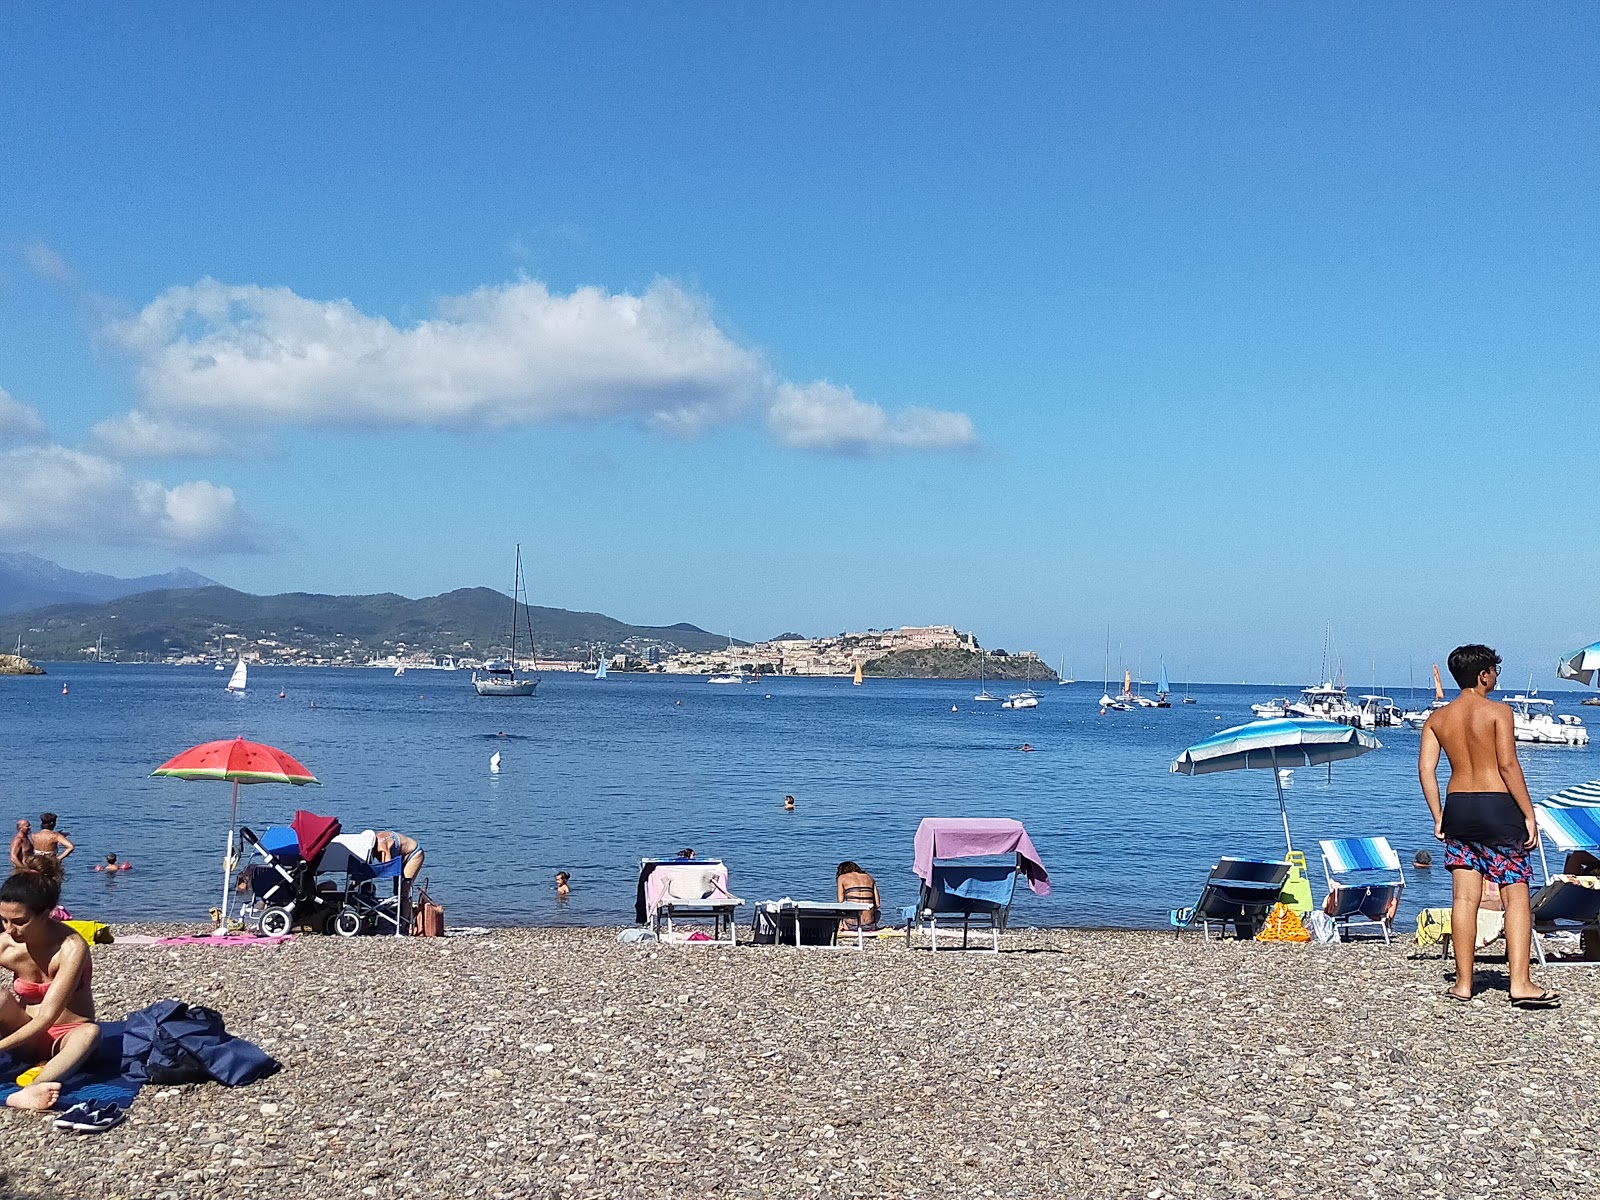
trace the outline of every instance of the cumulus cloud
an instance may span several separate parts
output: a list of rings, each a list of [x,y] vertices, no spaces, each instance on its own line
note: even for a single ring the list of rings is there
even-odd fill
[[[351,302],[308,300],[283,287],[232,286],[205,279],[196,285],[169,289],[115,332],[138,359],[140,384],[150,406],[171,413],[296,424],[494,428],[547,421],[631,418],[667,433],[688,434],[737,416],[760,395],[765,376],[758,356],[734,343],[715,325],[704,301],[665,281],[636,296],[583,287],[566,296],[553,295],[539,282],[526,281],[439,300],[435,317],[406,327],[360,312]]]
[[[34,441],[44,439],[47,435],[46,427],[36,410],[16,400],[4,388],[0,388],[0,441]]]
[[[25,263],[41,277],[57,283],[69,285],[75,283],[75,274],[69,264],[54,250],[41,240],[34,239],[22,246],[22,256]]]
[[[151,546],[196,553],[258,551],[268,548],[268,537],[240,507],[232,490],[204,481],[188,481],[169,488],[155,481],[128,477],[120,465],[102,457],[58,446],[14,449],[0,454],[0,544],[31,545],[66,540],[112,545]]]
[[[168,458],[240,456],[257,451],[261,442],[255,437],[228,437],[219,430],[176,421],[135,410],[121,416],[104,420],[93,426],[91,433],[95,443],[104,453],[116,458]]]
[[[797,449],[826,453],[950,450],[975,444],[976,431],[966,415],[911,407],[892,414],[826,382],[800,386],[777,379],[758,352],[735,342],[714,322],[709,303],[669,281],[659,281],[638,295],[582,287],[563,297],[531,279],[439,299],[429,319],[403,325],[359,311],[351,302],[307,299],[286,288],[229,285],[210,279],[164,292],[133,317],[115,324],[111,336],[135,357],[144,406],[95,428],[99,445],[121,456],[217,453],[217,441],[204,430],[276,425],[490,429],[557,421],[632,421],[663,435],[687,438],[762,411],[778,440]]]
[[[909,406],[891,414],[878,405],[857,399],[852,389],[821,381],[805,386],[780,384],[768,414],[768,426],[780,442],[793,448],[827,453],[864,454],[894,450],[945,451],[965,449],[977,445],[976,429],[967,414]]]

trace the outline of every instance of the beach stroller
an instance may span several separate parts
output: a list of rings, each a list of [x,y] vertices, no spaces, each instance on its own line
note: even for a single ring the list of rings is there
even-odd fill
[[[1238,938],[1254,938],[1290,876],[1291,864],[1287,861],[1222,857],[1212,869],[1194,907],[1170,910],[1169,923],[1177,935],[1199,925],[1206,940],[1210,938],[1212,924],[1216,925],[1220,937],[1231,922]]]
[[[1320,845],[1329,892],[1324,910],[1342,929],[1343,937],[1348,941],[1351,923],[1378,926],[1386,945],[1391,939],[1394,916],[1406,884],[1399,857],[1385,837],[1320,840]]]
[[[327,920],[327,929],[340,936],[349,937],[370,933],[398,936],[406,932],[402,911],[403,859],[397,856],[379,864],[371,861],[376,842],[376,832],[368,830],[355,834],[342,834],[335,838],[319,864],[319,894],[339,902]]]
[[[1561,960],[1547,959],[1546,939],[1562,926],[1575,926],[1588,941],[1600,934],[1600,878],[1582,875],[1550,874],[1544,848],[1548,840],[1564,855],[1581,850],[1600,852],[1600,808],[1583,805],[1541,803],[1534,806],[1536,821],[1541,834],[1540,853],[1545,882],[1531,898],[1534,952],[1541,966],[1561,964]],[[1566,793],[1558,793],[1551,800],[1558,802]],[[1592,963],[1594,959],[1586,958],[1577,961]]]
[[[991,932],[991,952],[999,953],[999,935],[1005,931],[1019,876],[1025,877],[1033,891],[1042,895],[1049,893],[1048,875],[1022,823],[1010,818],[924,818],[919,825],[914,840],[914,870],[922,882],[918,902],[902,908],[908,947],[915,931],[926,927],[934,952],[941,921],[948,930],[959,922],[962,932],[961,950],[969,949],[969,935],[974,924]]]
[[[298,809],[289,827],[271,826],[258,836],[246,826],[240,829],[241,836],[264,860],[250,874],[250,887],[262,910],[256,923],[263,936],[279,936],[289,933],[296,924],[320,925],[343,898],[336,891],[319,889],[317,876],[322,857],[341,830],[339,820]]]

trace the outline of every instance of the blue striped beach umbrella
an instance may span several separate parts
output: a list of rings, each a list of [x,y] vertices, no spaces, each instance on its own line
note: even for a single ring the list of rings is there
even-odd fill
[[[1600,779],[1574,786],[1552,794],[1545,803],[1560,807],[1600,807]]]
[[[1596,642],[1571,653],[1557,664],[1557,676],[1563,679],[1576,680],[1586,685],[1594,682],[1600,673],[1600,642]]]
[[[1194,775],[1246,769],[1269,769],[1273,772],[1288,850],[1293,850],[1280,769],[1307,765],[1320,765],[1353,758],[1382,747],[1378,739],[1349,726],[1323,720],[1286,718],[1257,721],[1224,730],[1187,748],[1170,766],[1171,773]]]

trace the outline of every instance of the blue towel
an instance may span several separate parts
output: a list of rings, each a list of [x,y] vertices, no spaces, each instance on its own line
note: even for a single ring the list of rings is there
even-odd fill
[[[95,1104],[113,1102],[125,1108],[137,1097],[143,1082],[127,1074],[123,1068],[122,1039],[125,1022],[108,1022],[101,1025],[101,1036],[95,1048],[77,1070],[62,1081],[62,1092],[56,1106],[57,1112],[80,1102]],[[15,1082],[17,1076],[37,1064],[8,1052],[0,1056],[0,1103],[19,1090]]]

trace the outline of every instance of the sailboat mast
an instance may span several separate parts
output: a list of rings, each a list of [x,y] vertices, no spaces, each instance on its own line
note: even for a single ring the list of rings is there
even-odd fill
[[[516,630],[518,622],[518,603],[517,599],[520,588],[521,573],[520,558],[520,542],[516,546],[511,617],[511,667],[514,672],[517,664],[517,647]]]

